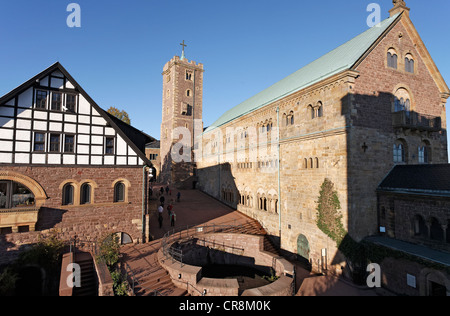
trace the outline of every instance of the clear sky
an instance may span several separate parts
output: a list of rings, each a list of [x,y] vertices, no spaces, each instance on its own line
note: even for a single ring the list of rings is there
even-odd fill
[[[181,54],[181,41],[187,42],[186,55],[188,59],[203,63],[205,68],[204,82],[203,118],[205,126],[209,126],[227,110],[235,106],[359,34],[367,29],[367,7],[371,2],[381,5],[381,19],[387,18],[392,7],[392,0],[303,1],[299,0],[121,0],[3,0],[0,4],[0,95],[3,95],[57,61],[61,63],[95,101],[104,109],[114,106],[128,111],[133,126],[159,139],[162,97],[162,71],[164,64],[174,56]],[[450,0],[405,0],[411,10],[411,18],[446,82],[450,85],[450,57],[449,22]],[[70,13],[65,10],[72,1],[81,7],[81,28],[68,28],[66,21]]]

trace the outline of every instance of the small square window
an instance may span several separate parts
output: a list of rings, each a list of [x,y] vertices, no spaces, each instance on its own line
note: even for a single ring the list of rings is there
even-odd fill
[[[106,140],[105,150],[105,154],[109,155],[113,155],[114,153],[114,138],[112,137],[107,137]]]
[[[45,148],[45,134],[43,133],[35,133],[34,138],[34,151],[39,152],[44,152]]]
[[[74,153],[74,136],[72,135],[65,135],[64,150],[65,153]]]
[[[60,111],[61,111],[62,101],[62,95],[61,93],[57,93],[53,92],[52,95],[51,110]]]
[[[67,94],[66,97],[66,107],[67,111],[71,112],[75,112],[76,110],[77,96],[73,94]]]
[[[50,147],[49,152],[60,152],[60,135],[58,134],[51,134],[50,137]]]
[[[47,104],[48,96],[47,91],[43,91],[39,90],[37,91],[36,92],[36,103],[35,101],[36,106],[35,107],[39,109],[45,109],[47,108]]]

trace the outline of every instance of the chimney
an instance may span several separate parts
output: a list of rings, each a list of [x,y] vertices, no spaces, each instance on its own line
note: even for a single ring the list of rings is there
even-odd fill
[[[409,18],[409,14],[410,8],[407,7],[405,1],[403,0],[393,0],[393,4],[394,6],[390,11],[389,9],[390,17],[391,17],[399,13],[405,12],[405,13]]]

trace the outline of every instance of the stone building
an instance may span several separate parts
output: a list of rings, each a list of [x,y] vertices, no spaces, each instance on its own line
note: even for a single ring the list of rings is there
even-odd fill
[[[160,178],[161,182],[173,184],[175,183],[179,186],[186,185],[191,188],[194,181],[195,166],[193,157],[194,139],[196,135],[200,135],[203,130],[202,118],[203,82],[203,64],[192,61],[188,61],[184,54],[184,40],[183,42],[183,52],[181,58],[177,56],[173,57],[164,67],[163,74],[163,102],[161,130],[160,151],[161,167]]]
[[[378,204],[378,216],[379,236],[368,237],[367,240],[384,250],[388,250],[393,253],[379,261],[383,277],[383,285],[394,290],[398,293],[408,295],[450,295],[450,164],[423,164],[419,165],[396,165],[380,184],[377,190]]]
[[[317,202],[325,178],[333,183],[339,201],[343,227],[355,242],[378,233],[377,190],[379,184],[396,164],[442,164],[448,162],[445,105],[450,92],[409,17],[409,10],[403,1],[394,1],[394,7],[390,11],[390,17],[327,54],[225,113],[197,139],[196,162],[199,188],[260,222],[279,242],[283,250],[307,259],[315,270],[330,269],[338,273],[346,272],[347,265],[335,242],[317,227]]]
[[[145,240],[147,201],[148,169],[153,166],[145,156],[145,145],[156,140],[103,111],[60,64],[56,63],[0,98],[0,264],[13,259],[22,245],[36,242],[39,235],[54,230],[66,241],[75,237],[85,241],[95,241],[109,234],[118,233],[123,243]]]

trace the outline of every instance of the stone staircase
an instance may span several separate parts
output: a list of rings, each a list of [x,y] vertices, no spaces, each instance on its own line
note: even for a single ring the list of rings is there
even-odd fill
[[[91,254],[84,252],[79,252],[75,254],[74,262],[80,266],[81,274],[80,278],[81,282],[81,287],[75,287],[73,290],[73,296],[98,296],[97,275],[94,266],[94,262]]]
[[[160,266],[157,257],[160,241],[157,241],[146,244],[134,245],[128,245],[121,248],[122,261],[126,262],[132,271],[135,282],[134,293],[137,296],[182,296],[187,295],[187,291],[176,287],[173,283],[170,276],[166,270]]]
[[[174,285],[169,274],[159,263],[157,259],[157,253],[159,250],[161,241],[157,240],[146,244],[134,245],[129,245],[121,247],[122,260],[126,262],[132,271],[135,281],[135,290],[134,292],[136,296],[188,296],[188,292],[184,289],[179,288]],[[264,250],[280,256],[278,249],[269,238],[260,224],[256,220],[248,220],[240,225],[238,231],[234,228],[220,230],[224,233],[229,232],[264,236]]]

